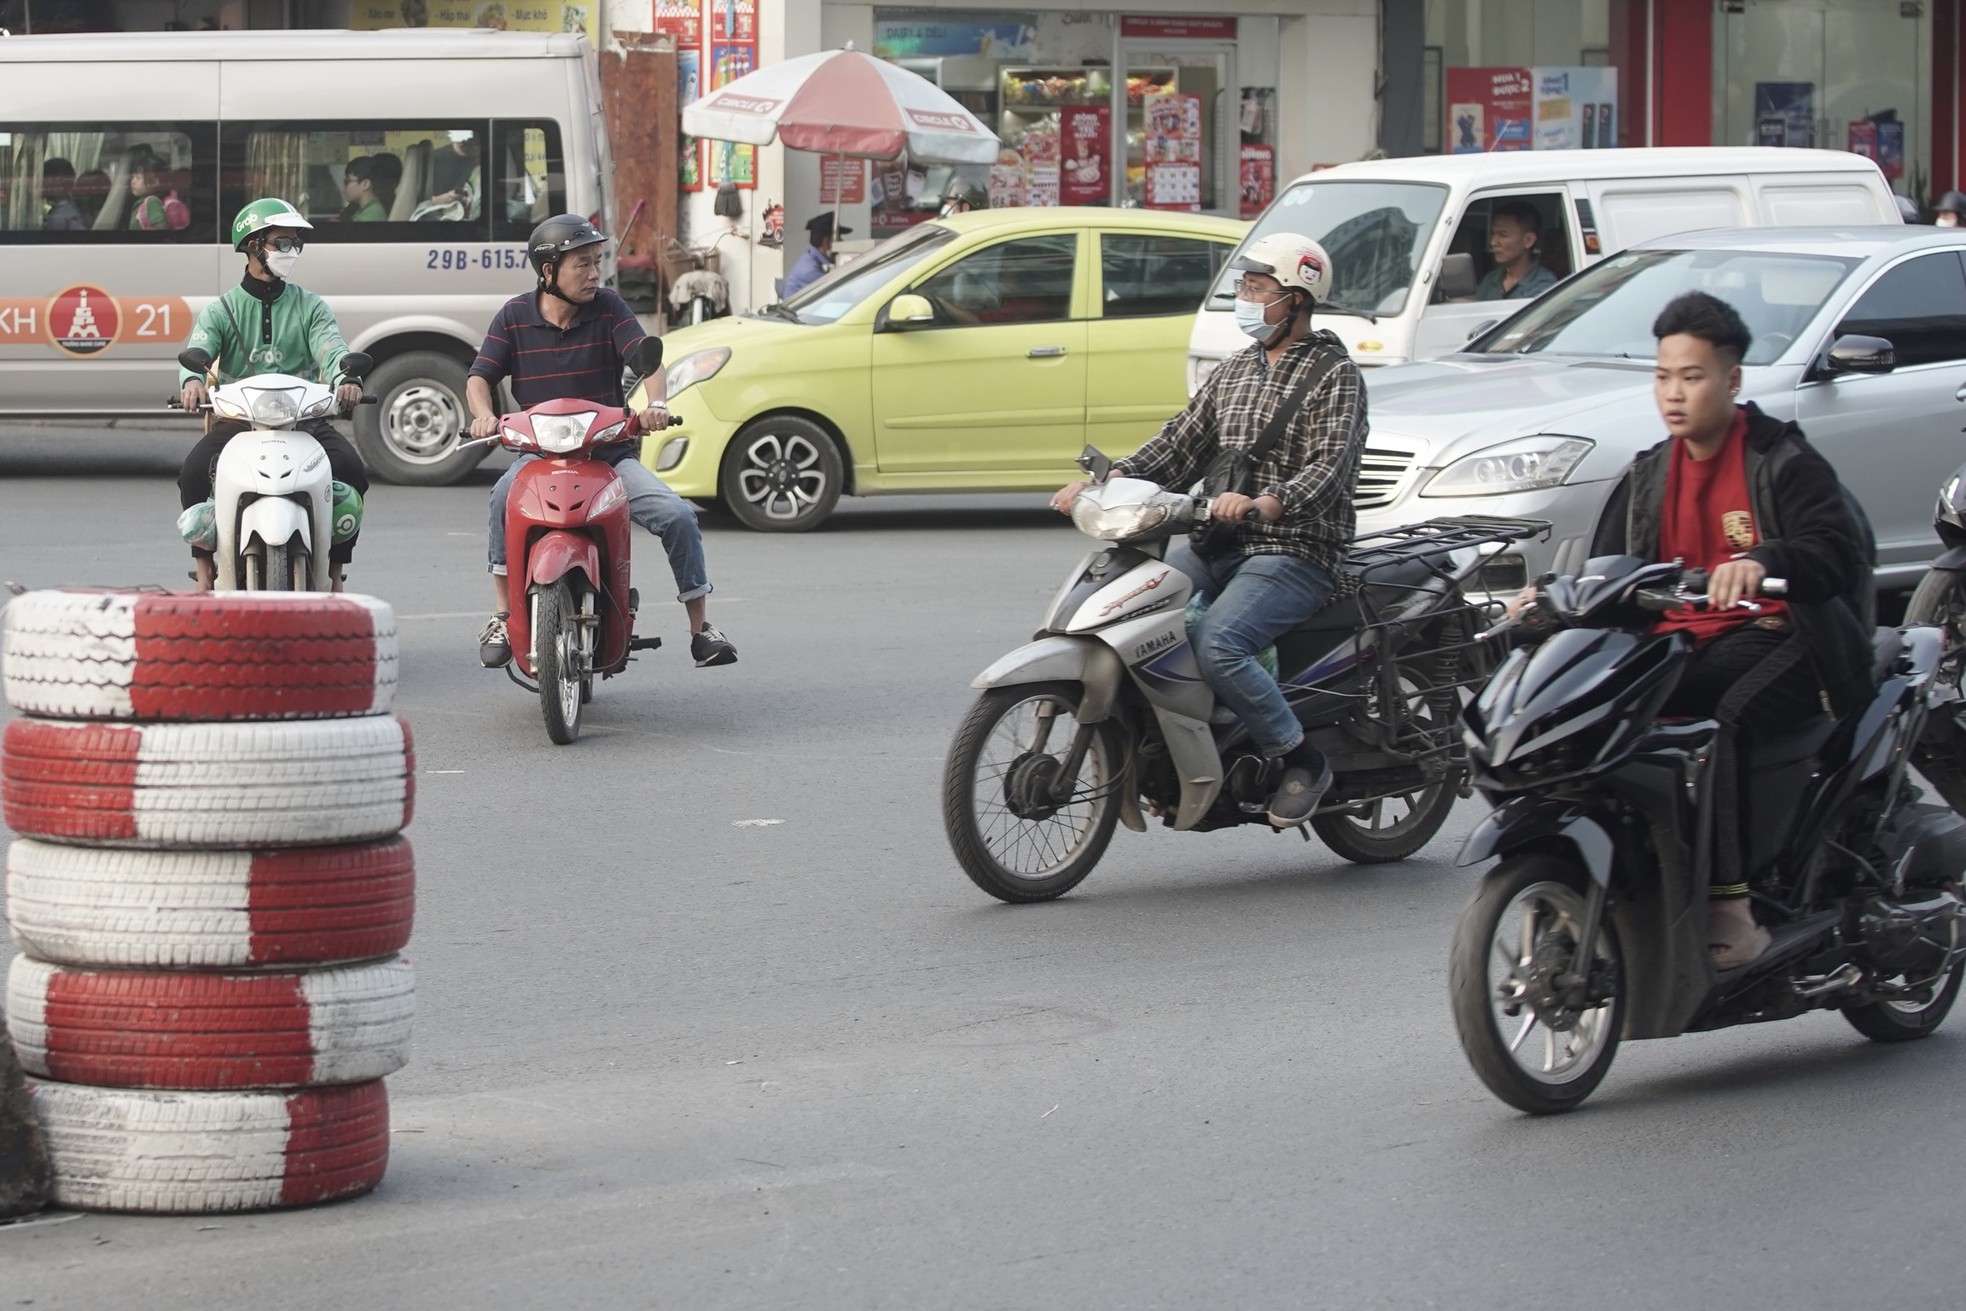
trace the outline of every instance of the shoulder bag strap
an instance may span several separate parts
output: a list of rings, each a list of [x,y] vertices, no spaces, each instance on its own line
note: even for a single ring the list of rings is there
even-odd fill
[[[1255,442],[1246,452],[1250,470],[1258,467],[1266,460],[1282,439],[1294,414],[1300,410],[1326,378],[1348,357],[1340,348],[1333,348],[1320,358],[1307,375],[1279,404]]]

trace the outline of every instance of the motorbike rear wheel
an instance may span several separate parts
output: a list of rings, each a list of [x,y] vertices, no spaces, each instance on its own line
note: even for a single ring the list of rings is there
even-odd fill
[[[1618,1047],[1625,1003],[1620,952],[1614,925],[1606,916],[1596,937],[1592,975],[1609,981],[1610,997],[1582,1010],[1565,1005],[1557,995],[1556,979],[1572,968],[1586,910],[1587,872],[1575,862],[1540,852],[1505,857],[1483,880],[1456,928],[1451,954],[1450,989],[1453,1012],[1462,1047],[1479,1078],[1495,1096],[1520,1110],[1537,1115],[1569,1111],[1586,1099],[1609,1070]]]
[[[1940,627],[1945,633],[1945,647],[1938,677],[1941,682],[1959,686],[1966,667],[1966,574],[1932,568],[1921,581],[1908,604],[1905,615],[1905,624],[1927,624]],[[1966,815],[1966,760],[1959,759],[1955,750],[1920,745],[1914,752],[1914,765],[1954,811]]]
[[[1966,979],[1966,970],[1955,964],[1936,987],[1930,1000],[1924,1002],[1904,1001],[1883,1001],[1841,1010],[1844,1018],[1863,1035],[1877,1042],[1907,1042],[1926,1037],[1943,1023],[1953,1006]]]
[[[958,729],[947,760],[943,788],[945,830],[960,866],[978,887],[1005,902],[1026,903],[1054,899],[1071,890],[1088,875],[1106,850],[1118,818],[1123,771],[1118,733],[1110,721],[1096,725],[1064,805],[1044,801],[1079,728],[1075,715],[1083,692],[1076,683],[1046,683],[991,689],[978,698]]]
[[[579,736],[583,699],[581,692],[583,678],[578,637],[577,607],[567,582],[563,579],[533,593],[537,600],[532,639],[537,656],[535,670],[545,724],[551,741],[560,745],[572,744]]]
[[[1358,864],[1389,863],[1407,859],[1429,843],[1445,822],[1456,801],[1463,773],[1456,765],[1440,781],[1404,794],[1387,796],[1339,809],[1323,810],[1311,819],[1311,827],[1332,852]],[[1426,690],[1414,674],[1401,676],[1412,696],[1406,709],[1412,723],[1428,733],[1452,728],[1452,715],[1442,700]],[[1451,696],[1451,688],[1441,696]]]

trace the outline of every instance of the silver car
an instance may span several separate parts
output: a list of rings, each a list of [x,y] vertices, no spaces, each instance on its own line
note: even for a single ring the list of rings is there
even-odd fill
[[[1487,514],[1546,519],[1556,525],[1548,541],[1491,562],[1485,581],[1491,591],[1512,590],[1543,571],[1574,572],[1586,559],[1606,501],[1636,454],[1667,436],[1653,399],[1654,320],[1668,300],[1702,290],[1733,304],[1754,334],[1740,396],[1775,417],[1795,420],[1865,507],[1877,536],[1880,587],[1910,587],[1936,551],[1930,511],[1938,488],[1966,457],[1966,232],[1883,226],[1701,232],[1644,242],[1594,266],[1472,340],[1465,351],[1440,359],[1368,372],[1371,432],[1359,486],[1360,532],[1447,514]]]

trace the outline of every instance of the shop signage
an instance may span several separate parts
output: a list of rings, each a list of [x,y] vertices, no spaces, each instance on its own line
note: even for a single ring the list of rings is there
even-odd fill
[[[1130,15],[1121,17],[1121,37],[1128,38],[1232,41],[1236,39],[1238,19],[1231,17],[1157,15]]]
[[[702,39],[702,21],[700,0],[652,0],[654,31],[674,35],[679,50],[700,47]]]
[[[380,30],[400,28],[486,28],[499,30],[584,33],[592,42],[596,35],[597,2],[563,3],[559,0],[538,0],[534,3],[502,0],[355,0],[350,9],[349,26],[355,30]]]
[[[1036,19],[1029,15],[1000,15],[980,18],[942,17],[876,20],[873,52],[878,58],[892,59],[943,56],[977,56],[1000,60],[1029,60],[1035,58]]]
[[[862,159],[823,155],[820,159],[820,187],[819,202],[820,206],[855,205],[866,202],[866,165]]]
[[[1112,141],[1110,105],[1066,106],[1060,110],[1061,163],[1060,202],[1065,205],[1093,205],[1106,203],[1110,200]]]

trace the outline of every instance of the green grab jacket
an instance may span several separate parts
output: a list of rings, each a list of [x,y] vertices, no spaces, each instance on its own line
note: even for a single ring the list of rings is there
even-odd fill
[[[289,282],[273,302],[260,301],[242,285],[234,285],[198,313],[185,347],[205,350],[216,359],[221,383],[266,373],[281,373],[326,384],[338,376],[339,366],[349,350],[331,310],[319,296]],[[179,387],[196,375],[180,367]]]

